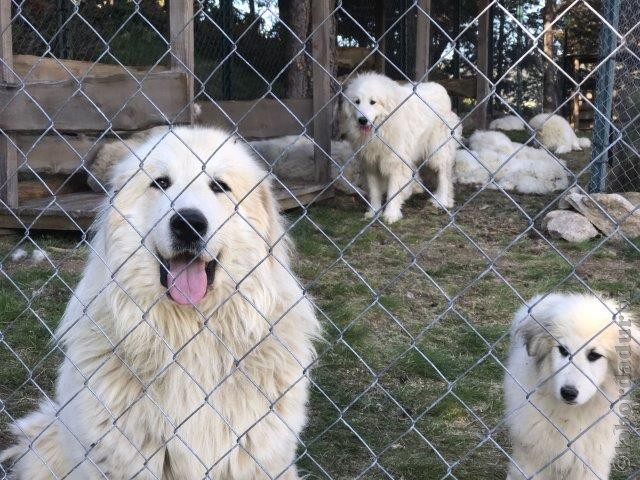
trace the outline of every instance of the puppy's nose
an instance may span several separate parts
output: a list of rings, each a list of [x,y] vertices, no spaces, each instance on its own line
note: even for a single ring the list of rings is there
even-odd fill
[[[579,391],[573,386],[564,386],[560,388],[560,393],[563,399],[569,402],[576,401],[574,400],[578,397]]]
[[[366,117],[362,116],[358,118],[358,123],[361,125],[367,125],[368,123],[368,119]]]
[[[170,229],[176,240],[183,242],[192,242],[199,241],[206,234],[208,226],[207,218],[197,209],[180,209],[170,218]]]

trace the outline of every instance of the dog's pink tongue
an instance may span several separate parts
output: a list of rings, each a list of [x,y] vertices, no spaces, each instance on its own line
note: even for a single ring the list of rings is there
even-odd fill
[[[173,300],[182,305],[193,304],[197,303],[205,296],[207,287],[207,276],[205,268],[205,262],[201,260],[190,260],[174,259],[169,262],[170,266],[168,277],[169,293]]]

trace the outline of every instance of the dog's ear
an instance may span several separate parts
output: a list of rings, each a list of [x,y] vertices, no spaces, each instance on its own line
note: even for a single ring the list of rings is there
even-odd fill
[[[516,332],[522,337],[526,349],[529,356],[534,357],[538,357],[546,355],[550,349],[553,343],[552,338],[548,331],[535,319],[529,314]]]

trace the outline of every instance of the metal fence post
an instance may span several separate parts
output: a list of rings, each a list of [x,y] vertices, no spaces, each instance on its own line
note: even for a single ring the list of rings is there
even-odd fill
[[[589,192],[600,192],[605,190],[609,155],[613,91],[615,76],[615,58],[607,58],[614,50],[617,43],[615,33],[610,27],[603,23],[600,34],[601,54],[602,59],[607,59],[598,72],[596,89],[595,114],[593,133],[593,148],[591,156],[592,166],[591,170],[592,176],[588,188]],[[603,13],[605,18],[614,29],[618,29],[621,0],[603,0]]]

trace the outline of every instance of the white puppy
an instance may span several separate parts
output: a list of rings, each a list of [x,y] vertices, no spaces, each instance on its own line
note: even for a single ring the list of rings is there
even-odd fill
[[[560,154],[571,152],[573,150],[579,150],[590,147],[591,143],[588,138],[578,138],[574,131],[566,120],[558,115],[552,115],[548,113],[544,113],[534,116],[529,122],[530,126],[537,130],[536,137],[547,148],[555,153]]]
[[[451,101],[445,89],[436,83],[423,83],[418,85],[414,93],[412,85],[402,85],[382,75],[375,73],[363,73],[349,83],[342,103],[341,128],[357,153],[367,179],[370,207],[367,218],[373,217],[382,207],[383,194],[386,193],[386,205],[383,215],[385,221],[392,223],[402,218],[401,208],[405,200],[416,190],[420,190],[417,168],[424,162],[438,173],[438,185],[432,201],[439,207],[452,208],[454,204],[454,197],[452,172],[456,150],[459,144],[453,137],[460,137],[459,119],[451,110]],[[451,131],[456,127],[455,134]]]
[[[542,480],[568,479],[572,480],[607,479],[622,426],[621,416],[626,413],[629,399],[621,396],[628,392],[633,380],[640,375],[640,332],[626,313],[620,313],[617,305],[609,301],[603,303],[592,295],[554,293],[546,297],[536,296],[528,302],[532,309],[523,306],[515,315],[511,331],[511,345],[504,385],[507,420],[513,451],[508,479],[512,480],[533,477]]]
[[[217,129],[175,128],[172,132],[152,135],[146,142],[134,146],[138,158],[131,154],[116,166],[112,182],[117,192],[101,217],[87,267],[69,303],[56,335],[66,350],[53,400],[43,400],[39,410],[16,422],[13,427],[18,442],[2,454],[2,460],[13,459],[13,479],[108,479],[299,478],[294,463],[299,435],[305,423],[308,394],[307,369],[314,359],[313,339],[320,331],[313,309],[290,270],[287,240],[265,172],[259,168],[244,146]]]

